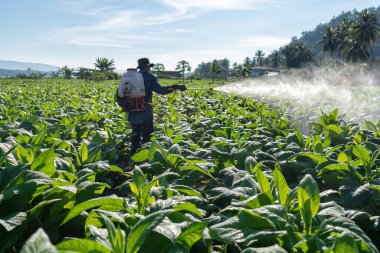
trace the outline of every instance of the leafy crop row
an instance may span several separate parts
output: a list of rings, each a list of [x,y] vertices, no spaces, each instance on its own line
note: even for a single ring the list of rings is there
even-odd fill
[[[150,145],[145,146],[131,158],[137,165],[133,171],[124,173],[130,130],[124,116],[113,103],[114,83],[87,84],[76,81],[55,82],[44,81],[12,82],[4,80],[0,85],[0,252],[170,252],[378,252],[380,232],[380,161],[379,157],[380,127],[373,124],[365,130],[352,123],[343,121],[337,110],[324,114],[314,124],[312,134],[304,135],[285,115],[263,103],[219,93],[194,90],[155,98],[155,134]]]

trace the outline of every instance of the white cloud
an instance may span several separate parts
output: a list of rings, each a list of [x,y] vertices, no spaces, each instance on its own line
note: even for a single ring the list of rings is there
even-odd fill
[[[185,13],[192,9],[203,10],[250,10],[259,8],[268,5],[278,4],[282,2],[278,0],[174,0],[176,1],[170,0],[162,0],[163,4],[167,5],[181,11]]]
[[[145,14],[140,11],[133,11],[127,10],[129,11],[120,11],[112,15],[111,18],[105,20],[92,26],[90,26],[90,28],[98,30],[130,30],[137,26],[138,25],[137,21],[137,17],[138,17]]]
[[[154,0],[155,8],[143,8],[139,5],[128,5],[123,7],[110,3],[107,7],[103,4],[91,5],[92,0],[85,0],[85,8],[74,1],[70,1],[70,9],[79,8],[76,13],[89,16],[85,22],[73,27],[54,29],[42,35],[50,42],[69,44],[81,47],[97,47],[96,52],[108,51],[115,60],[124,64],[128,61],[127,66],[133,66],[136,60],[144,55],[151,58],[152,62],[163,62],[168,69],[174,69],[177,62],[182,59],[188,60],[194,69],[202,61],[211,61],[215,59],[229,58],[231,63],[237,62],[241,63],[246,56],[253,56],[256,49],[261,49],[268,54],[272,50],[289,42],[289,38],[284,38],[272,36],[236,37],[231,36],[223,38],[216,34],[194,29],[184,29],[177,25],[169,29],[165,26],[157,25],[173,23],[185,19],[192,19],[215,11],[214,15],[218,15],[218,11],[232,10],[247,11],[272,6],[284,1],[276,0],[178,0],[173,1],[167,0]],[[158,26],[149,28],[147,33],[143,26]],[[189,38],[189,33],[193,34],[193,38]],[[182,41],[187,47],[182,46]],[[214,43],[217,39],[219,43]]]
[[[68,42],[75,45],[84,46],[92,46],[103,47],[122,48],[129,48],[128,44],[127,44],[120,42],[115,42],[117,41],[107,39],[102,36],[86,36],[88,37],[72,38],[68,41]]]

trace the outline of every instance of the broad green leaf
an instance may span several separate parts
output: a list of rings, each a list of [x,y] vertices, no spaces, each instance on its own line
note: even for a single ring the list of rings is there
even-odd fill
[[[375,132],[379,131],[378,130],[378,127],[373,122],[366,120],[365,120],[361,122],[361,129],[366,129],[371,130]]]
[[[268,193],[260,193],[248,198],[248,199],[242,201],[232,202],[232,206],[236,206],[241,207],[253,209],[259,208],[267,205],[271,205],[275,203],[274,202],[272,195],[268,196]]]
[[[351,161],[351,158],[347,151],[342,151],[344,152],[340,152],[338,156],[337,161],[341,163],[347,163]]]
[[[141,245],[145,242],[145,238],[149,235],[158,224],[162,222],[163,219],[173,212],[173,210],[163,210],[156,212],[147,216],[143,219],[138,222],[132,229],[128,236],[127,241],[127,245],[126,252],[129,253],[133,253],[138,252]]]
[[[89,200],[81,203],[75,206],[69,212],[64,220],[61,224],[65,224],[66,223],[77,216],[82,212],[96,207],[105,206],[113,206],[118,209],[121,210],[125,210],[126,208],[126,204],[124,199],[122,198],[117,197],[114,195],[110,195],[112,196],[101,197]]]
[[[146,161],[149,159],[149,151],[148,149],[144,149],[134,154],[131,158],[131,160],[132,160],[138,163]]]
[[[83,164],[85,163],[88,158],[88,148],[85,142],[82,142],[80,147],[78,151],[78,163],[82,165]]]
[[[274,224],[269,220],[260,215],[249,210],[244,209],[235,216],[215,225],[211,226],[209,230],[211,237],[216,240],[222,242],[233,243],[239,240],[244,241],[248,235],[266,230],[274,231]]]
[[[196,164],[189,164],[191,165],[184,166],[179,169],[181,172],[184,171],[192,170],[197,171],[216,181],[216,180],[207,169],[203,167]]]
[[[38,217],[40,215],[42,208],[50,204],[52,204],[63,200],[61,199],[53,199],[49,200],[46,200],[42,201],[33,207],[32,209],[28,210],[28,216],[31,217]],[[73,195],[74,197],[74,194]]]
[[[342,186],[339,187],[340,197],[341,204],[345,207],[355,209],[359,209],[370,204],[371,198],[371,192],[370,188],[368,184],[362,185],[361,181],[354,180],[351,178],[347,178],[342,182]]]
[[[249,248],[245,249],[240,253],[287,253],[287,251],[278,245],[275,245],[271,246],[265,247]]]
[[[245,170],[248,172],[252,175],[254,174],[254,169],[257,163],[257,162],[252,156],[248,156],[245,161]]]
[[[202,194],[198,191],[188,186],[182,185],[177,185],[173,187],[170,188],[174,189],[179,192],[183,193],[187,195],[192,196],[202,197]]]
[[[154,159],[152,159],[156,162],[159,162],[160,163],[166,167],[169,167],[168,156],[167,152],[166,152],[163,150],[157,149],[155,153],[154,154]]]
[[[84,161],[82,162],[88,163],[92,163],[97,162],[101,160],[102,152],[102,145],[103,145],[102,143],[96,146],[91,148],[88,152],[88,158]]]
[[[339,135],[343,133],[343,129],[337,125],[331,124],[326,126],[324,127],[326,128],[324,128],[326,132],[327,132],[330,137],[337,135]]]
[[[111,244],[113,251],[113,252],[117,252],[124,253],[125,251],[126,243],[126,239],[121,231],[119,226],[116,228],[112,221],[105,215],[104,214],[100,214],[102,217],[105,223],[108,233],[108,239]]]
[[[271,196],[271,190],[270,186],[269,181],[267,178],[258,166],[255,170],[256,176],[258,182],[260,187],[260,191],[264,193],[269,193]]]
[[[200,218],[203,218],[203,214],[197,209],[196,205],[193,204],[193,203],[185,202],[187,203],[182,203],[178,205],[177,205],[172,209],[175,211],[186,211],[191,213],[194,214]]]
[[[150,203],[154,203],[155,201],[154,197],[151,196],[150,193],[151,188],[156,184],[157,184],[157,180],[153,180],[149,183],[145,183],[139,188],[139,192],[137,196],[135,196],[138,203],[138,213],[141,214],[145,214],[145,207],[149,205]]]
[[[113,223],[106,215],[100,214],[103,219],[104,222],[107,230],[108,232],[108,238],[111,243],[111,245],[116,235],[116,228]]]
[[[311,232],[311,227],[312,219],[318,212],[320,203],[319,190],[318,186],[314,179],[308,174],[301,180],[301,181],[298,187],[298,192],[297,192],[300,211],[304,224],[304,231],[308,236]]]
[[[123,230],[121,230],[120,226],[118,226],[116,232],[116,234],[114,238],[114,245],[113,243],[114,252],[119,252],[124,253],[126,248],[126,238],[125,234]]]
[[[347,233],[345,232],[342,233],[342,234],[335,238],[333,249],[334,253],[359,253],[359,251],[355,241],[354,238]]]
[[[137,197],[139,193],[139,189],[137,187],[135,183],[130,182],[129,185],[130,189],[133,195],[134,193],[136,199],[136,197]]]
[[[34,152],[32,150],[23,148],[21,145],[17,145],[16,149],[18,158],[21,163],[32,163],[34,158]],[[0,163],[1,165],[1,161]]]
[[[39,228],[25,243],[22,248],[20,252],[21,253],[58,253],[58,251],[55,246],[51,243],[49,238],[42,228]]]
[[[340,163],[336,164],[329,164],[324,167],[318,172],[317,176],[321,176],[321,175],[330,171],[338,171],[342,173],[346,174],[351,171],[350,170],[349,165],[344,163]]]
[[[60,253],[109,253],[113,252],[110,249],[103,245],[95,241],[87,239],[69,239],[61,242],[57,245],[56,246]]]
[[[372,166],[375,162],[380,154],[380,149],[378,149],[372,154],[369,164],[369,166]]]
[[[320,226],[321,228],[325,228],[328,227],[331,231],[332,232],[337,232],[341,234],[346,233],[347,233],[351,236],[357,240],[357,245],[359,249],[359,252],[379,252],[378,250],[366,233],[351,220],[347,218],[340,216],[332,216],[331,218],[324,220]]]
[[[39,195],[45,190],[50,187],[52,182],[50,177],[43,173],[36,171],[24,170],[19,174],[7,184],[0,194],[0,207],[7,208],[8,212],[17,211],[21,210],[25,207],[29,205],[29,201],[35,197]],[[11,206],[5,206],[9,204],[7,201],[11,201]]]
[[[31,169],[37,171],[44,173],[49,176],[53,176],[55,172],[55,168],[54,161],[56,155],[53,148],[51,148],[36,156],[31,165]]]
[[[324,147],[321,141],[319,140],[315,142],[313,147],[313,151],[316,153],[322,154],[324,150]]]
[[[176,243],[183,247],[184,248],[189,252],[194,243],[195,243],[202,238],[204,229],[208,226],[206,222],[195,222],[191,224],[190,225],[186,230],[182,232],[176,240]]]
[[[273,172],[273,175],[274,179],[278,194],[279,201],[281,205],[285,206],[287,202],[287,200],[288,194],[290,190],[288,185],[284,177],[278,168],[278,164]]]
[[[111,165],[110,164],[109,169],[111,172],[116,172],[123,173],[124,171],[119,167],[115,165]]]
[[[5,229],[8,232],[12,230],[18,226],[22,224],[22,222],[26,220],[27,216],[28,215],[24,212],[20,212],[18,213],[11,213],[8,215],[4,217],[0,218],[0,225],[2,225]]]
[[[339,109],[337,108],[329,112],[329,117],[335,121],[337,121],[339,116]]]
[[[17,146],[18,145],[14,145],[12,148],[9,144],[5,143],[0,143],[0,166],[2,166],[4,162],[6,167],[11,166],[17,166],[18,164],[17,160],[15,158],[12,153],[12,152]]]
[[[265,244],[265,245],[277,243],[280,238],[283,238],[290,233],[292,232],[284,230],[271,231],[266,230],[255,233],[251,234],[252,235],[247,236],[246,241],[244,244],[244,246],[252,245],[256,245],[260,243]]]
[[[320,154],[314,153],[308,153],[304,152],[306,153],[300,153],[293,157],[292,160],[294,160],[298,158],[305,158],[309,159],[314,163],[317,165],[321,164],[329,160],[324,156]]]
[[[158,149],[162,148],[158,142],[154,140],[153,142],[152,140],[150,147],[149,145],[148,156],[148,160],[150,161],[154,159],[154,154]]]
[[[367,187],[371,189],[374,189],[378,191],[380,195],[380,185],[368,185]]]
[[[359,145],[360,143],[364,142],[366,138],[362,131],[358,131],[355,135],[353,141],[354,143]]]
[[[361,146],[354,144],[356,145],[351,146],[351,150],[353,154],[364,162],[366,163],[370,160],[370,156],[368,150],[365,148]]]
[[[147,180],[144,174],[138,166],[135,166],[135,167],[132,174],[132,181],[136,186],[139,190],[144,183],[147,183]]]

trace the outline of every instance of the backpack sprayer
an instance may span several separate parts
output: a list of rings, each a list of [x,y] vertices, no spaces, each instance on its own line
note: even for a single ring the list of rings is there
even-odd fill
[[[145,94],[145,90],[144,81],[142,74],[133,68],[129,68],[126,73],[123,74],[119,83],[115,96],[117,104],[121,107],[124,112],[137,112],[145,110],[145,104],[152,104],[145,102],[144,98]],[[211,92],[215,89],[211,88],[187,88],[187,90],[207,90]],[[168,91],[174,91],[174,88],[169,88]]]

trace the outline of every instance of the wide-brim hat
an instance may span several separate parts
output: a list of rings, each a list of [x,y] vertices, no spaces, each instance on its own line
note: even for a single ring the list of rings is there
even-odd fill
[[[139,68],[139,69],[147,67],[147,66],[152,67],[154,66],[154,64],[149,62],[149,59],[147,58],[142,58],[138,60],[138,64],[137,68]]]

